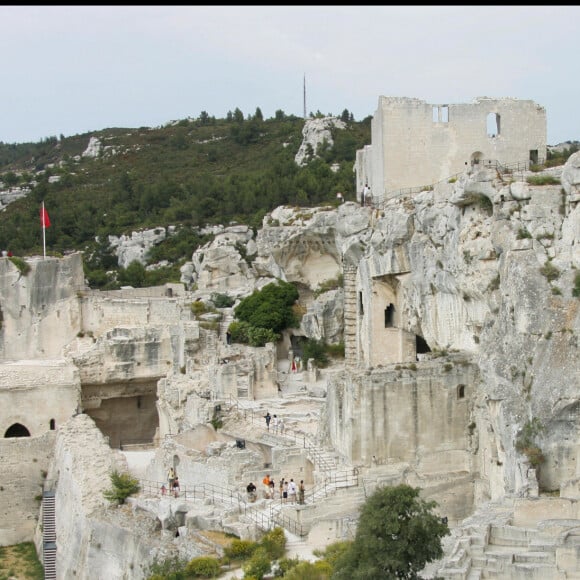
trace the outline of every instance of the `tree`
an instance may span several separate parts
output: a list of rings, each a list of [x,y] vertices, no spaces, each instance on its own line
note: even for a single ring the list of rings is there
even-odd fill
[[[110,501],[119,504],[123,504],[126,498],[140,490],[139,481],[128,473],[120,473],[115,469],[110,476],[112,488],[103,492],[104,497]]]
[[[419,579],[418,573],[427,563],[442,557],[443,553],[440,539],[450,533],[447,523],[432,512],[438,503],[419,498],[420,489],[401,484],[393,487],[389,486],[377,489],[367,500],[363,506],[355,538],[351,546],[338,560],[332,578],[338,580],[362,580]]]

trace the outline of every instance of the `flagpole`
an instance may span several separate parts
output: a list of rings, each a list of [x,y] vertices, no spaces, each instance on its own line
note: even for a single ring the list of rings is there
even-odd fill
[[[45,260],[46,256],[46,250],[45,231],[46,227],[45,226],[45,217],[44,200],[42,203],[42,219],[43,241],[43,257]]]

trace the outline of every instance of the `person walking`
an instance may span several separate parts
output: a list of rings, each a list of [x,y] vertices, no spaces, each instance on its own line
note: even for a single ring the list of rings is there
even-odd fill
[[[264,477],[262,482],[264,487],[264,497],[269,500],[270,488],[270,478],[269,474],[265,474],[267,475]]]
[[[279,495],[281,502],[283,498],[284,489],[284,485],[285,481],[282,477],[279,483]]]
[[[173,489],[173,483],[176,477],[176,475],[175,471],[173,467],[170,467],[167,474],[168,482],[168,488],[171,492]]]
[[[271,478],[269,483],[270,493],[270,497],[271,499],[275,499],[275,482],[273,478]]]
[[[276,414],[274,414],[272,419],[273,431],[277,435],[279,422]]]
[[[305,487],[304,482],[305,481],[301,480],[298,489],[298,503],[300,504],[304,504],[305,502]]]
[[[252,483],[254,482],[250,482],[246,488],[248,496],[248,500],[252,503],[256,501],[256,486]]]
[[[285,424],[283,419],[281,416],[278,421],[278,427],[280,435],[284,435]]]
[[[287,481],[285,480],[284,479],[283,492],[283,503],[286,503],[287,501],[288,495],[288,491],[289,485]]]
[[[297,487],[295,482],[294,481],[292,477],[288,485],[288,497],[294,505],[296,503]]]
[[[269,431],[270,422],[271,420],[271,416],[269,413],[269,411],[268,410],[265,416],[264,416],[266,423],[267,430]]]

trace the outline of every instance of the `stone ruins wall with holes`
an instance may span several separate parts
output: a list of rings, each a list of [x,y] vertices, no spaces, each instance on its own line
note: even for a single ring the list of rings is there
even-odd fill
[[[381,96],[371,126],[371,144],[357,153],[356,170],[357,196],[368,181],[375,203],[400,189],[431,185],[463,171],[475,160],[496,160],[503,164],[526,162],[532,158],[546,159],[547,122],[545,109],[531,100],[480,97],[468,104],[430,104],[419,99]],[[493,121],[488,123],[490,114]]]

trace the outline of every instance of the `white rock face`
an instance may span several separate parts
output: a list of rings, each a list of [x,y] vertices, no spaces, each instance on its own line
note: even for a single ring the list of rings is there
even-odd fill
[[[580,309],[576,289],[580,264],[579,156],[572,156],[562,171],[562,184],[540,187],[522,181],[510,183],[485,170],[467,174],[434,190],[389,200],[381,210],[345,203],[336,208],[278,208],[266,217],[256,236],[245,226],[215,228],[215,239],[193,254],[191,274],[198,290],[167,293],[165,288],[103,293],[89,291],[77,283],[83,273],[80,258],[31,260],[32,270],[26,277],[8,258],[0,258],[0,333],[3,402],[0,406],[0,426],[4,432],[16,423],[32,425],[31,448],[42,448],[44,461],[50,460],[45,441],[34,440],[47,430],[51,418],[40,413],[29,421],[25,409],[34,409],[49,391],[53,401],[42,410],[57,417],[58,433],[49,478],[57,478],[64,538],[59,562],[64,575],[75,569],[80,579],[97,563],[112,578],[151,557],[150,544],[135,530],[126,527],[128,519],[111,515],[100,495],[110,469],[120,461],[88,419],[73,417],[68,422],[76,396],[114,425],[115,415],[129,416],[127,400],[150,396],[157,424],[155,460],[148,467],[148,478],[162,479],[167,466],[177,458],[184,478],[202,485],[220,477],[230,485],[258,478],[266,462],[285,474],[311,470],[301,454],[265,441],[246,451],[234,449],[225,432],[216,435],[207,425],[214,417],[216,401],[243,401],[261,423],[262,404],[288,412],[294,400],[279,397],[278,384],[291,385],[295,376],[283,364],[301,336],[345,344],[345,366],[317,380],[316,368],[304,372],[312,398],[323,398],[323,413],[304,418],[302,425],[374,481],[419,484],[459,522],[488,501],[527,498],[540,490],[559,490],[568,499],[578,493],[579,361]],[[233,307],[196,317],[190,304],[220,291],[238,299],[278,278],[297,284],[303,317],[281,343],[256,349],[226,344],[226,331],[233,316]],[[174,509],[150,497],[138,509],[149,513],[138,530],[148,530],[149,521],[166,529],[234,526],[222,514],[197,507],[186,520],[184,507]],[[547,458],[537,473],[515,446],[522,430],[534,418],[544,426],[536,441]],[[118,401],[112,420],[105,416],[107,400]],[[249,420],[248,439],[261,432]],[[33,361],[14,370],[22,354]],[[107,547],[108,564],[96,544]],[[331,282],[342,276],[342,284],[336,289]]]
[[[111,247],[118,257],[118,262],[119,266],[126,268],[131,262],[136,261],[142,264],[146,263],[147,254],[152,247],[162,241],[166,238],[166,229],[162,227],[138,232],[132,232],[131,237],[123,235],[119,237],[115,236],[109,236],[108,239]]]
[[[91,137],[87,146],[84,152],[82,153],[82,157],[97,158],[101,153],[103,148],[102,144],[99,139],[95,137]]]
[[[331,128],[346,129],[346,124],[338,118],[332,117],[306,119],[303,129],[303,141],[295,157],[296,164],[300,166],[306,165],[317,153],[318,147],[326,141],[331,147],[334,143],[331,132]]]

